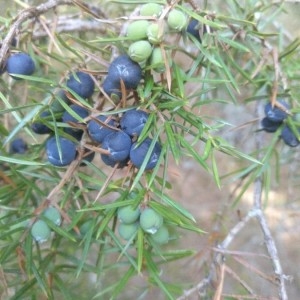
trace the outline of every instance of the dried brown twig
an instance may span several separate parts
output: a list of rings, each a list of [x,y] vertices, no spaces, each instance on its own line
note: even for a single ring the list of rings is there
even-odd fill
[[[49,0],[49,1],[41,4],[36,7],[31,7],[20,12],[12,23],[8,32],[2,43],[2,47],[0,49],[0,66],[1,66],[8,52],[9,48],[9,46],[14,37],[15,37],[16,33],[24,22],[27,20],[35,18],[48,11],[60,5],[72,5],[73,2],[70,0]]]
[[[105,23],[98,22],[92,19],[90,20],[86,20],[72,17],[71,15],[68,19],[64,15],[63,17],[59,17],[57,21],[57,24],[55,24],[55,32],[59,34],[59,33],[66,32],[83,32],[90,31],[103,33],[107,31],[107,27]],[[45,29],[43,28],[38,28],[40,29],[34,31],[33,34],[32,38],[34,39],[38,39],[49,35]],[[47,25],[51,26],[52,24],[50,22]]]

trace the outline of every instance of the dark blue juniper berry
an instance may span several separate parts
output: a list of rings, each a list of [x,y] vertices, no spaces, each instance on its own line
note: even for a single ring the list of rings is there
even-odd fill
[[[280,126],[283,123],[281,122],[274,122],[270,120],[266,117],[264,117],[261,122],[262,128],[264,131],[272,133],[277,131],[277,130]]]
[[[123,115],[120,121],[120,126],[123,131],[129,135],[133,137],[134,136],[139,136],[143,129],[148,119],[149,115],[149,114],[141,110],[138,110],[134,109],[132,110],[126,111]]]
[[[104,138],[109,134],[115,131],[116,130],[104,125],[106,124],[112,127],[116,127],[116,122],[112,118],[107,122],[108,117],[106,116],[101,115],[96,118],[89,121],[87,126],[88,132],[92,140],[98,143],[102,143]]]
[[[152,139],[148,138],[146,138],[143,142],[139,144],[138,142],[133,143],[133,144],[130,150],[130,159],[133,164],[136,168],[140,168],[142,165],[146,157],[152,142]],[[153,169],[156,165],[158,161],[161,152],[161,148],[160,143],[156,142],[148,160],[146,165],[145,170],[149,170]]]
[[[120,81],[121,79],[124,83],[126,89],[136,89],[138,85],[142,78],[142,70],[139,64],[135,62],[127,55],[120,55],[120,56],[113,60],[111,64],[108,69],[108,76],[112,82],[113,83],[113,87],[116,88],[120,89]]]
[[[270,121],[275,122],[282,122],[287,116],[287,112],[275,106],[273,108],[272,105],[270,102],[266,104],[264,109],[265,115]],[[278,100],[279,103],[288,110],[290,108],[289,104],[282,100]]]
[[[107,76],[104,80],[102,84],[102,87],[105,93],[111,98],[121,99],[122,96],[120,82],[115,79],[115,78],[111,76]]]
[[[129,157],[122,161],[119,161],[117,162],[111,158],[111,157],[107,155],[101,154],[101,158],[104,163],[109,166],[113,167],[117,165],[118,163],[118,168],[123,168],[128,165],[129,161]]]
[[[95,86],[94,82],[91,76],[88,74],[84,72],[79,71],[70,76],[66,83],[66,86],[80,96],[80,97],[85,98],[89,98],[93,94]]]
[[[130,149],[132,144],[131,138],[127,134],[122,131],[118,131],[111,133],[104,138],[101,148],[109,151],[109,154],[101,154],[102,159],[105,161],[106,158],[109,158],[110,161],[121,162],[126,160],[129,156]]]
[[[281,135],[281,137],[285,144],[291,147],[294,147],[298,146],[300,142],[299,141],[296,136],[293,132],[288,125],[285,125],[282,130]]]
[[[73,161],[75,160],[77,152],[76,151],[76,147],[75,143],[63,137],[58,137],[57,140],[55,136],[51,137],[50,137],[46,143],[46,152],[48,161],[53,165],[56,166],[60,167],[69,165]]]
[[[14,153],[23,154],[28,150],[28,146],[26,142],[21,138],[17,138],[13,140],[10,145],[10,153]]]
[[[192,18],[189,23],[187,27],[187,33],[188,33],[194,37],[200,42],[201,42],[201,39],[199,31],[199,21],[193,18]]]
[[[70,109],[76,114],[72,115],[69,111],[66,110],[63,114],[62,119],[63,122],[68,123],[78,123],[80,122],[77,117],[76,115],[77,115],[82,119],[86,118],[89,114],[89,111],[83,107],[76,104],[69,105]],[[65,132],[69,134],[78,140],[80,140],[83,133],[84,132],[80,129],[76,128],[65,128]]]
[[[13,75],[31,75],[34,73],[35,69],[35,64],[32,58],[26,53],[21,52],[12,55],[7,59],[6,66],[6,70],[10,76],[16,80],[20,80],[22,78]]]
[[[48,111],[44,111],[39,115],[39,119],[42,121],[35,121],[31,124],[31,128],[35,133],[40,134],[48,134],[53,132],[51,128],[46,125],[47,120],[48,121],[53,121],[50,111],[46,110]]]

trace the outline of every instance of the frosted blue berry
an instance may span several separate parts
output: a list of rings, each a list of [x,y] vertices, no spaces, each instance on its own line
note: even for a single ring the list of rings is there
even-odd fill
[[[44,122],[40,121],[34,121],[31,125],[31,129],[37,134],[47,134],[52,133],[52,129],[47,126]],[[43,111],[39,116],[40,119],[45,121],[52,121],[52,117],[50,111]]]
[[[127,55],[120,55],[120,56],[113,60],[108,70],[108,75],[110,79],[114,85],[115,89],[120,87],[120,81],[121,79],[124,83],[126,89],[136,89],[142,78],[142,70],[139,64],[135,62]]]
[[[89,98],[93,94],[95,86],[94,82],[92,78],[89,74],[79,71],[75,73],[75,75],[72,74],[66,83],[67,87],[69,88],[81,97],[84,98]]]
[[[293,131],[286,125],[282,128],[281,137],[285,144],[291,147],[297,147],[299,144],[300,143]]]
[[[10,153],[14,153],[23,154],[28,150],[28,146],[26,142],[21,138],[17,138],[13,140],[10,145]]]
[[[35,69],[35,64],[33,60],[28,54],[20,52],[12,55],[7,59],[6,65],[6,69],[9,75],[15,79],[18,80],[23,79],[17,76],[18,75],[31,75],[34,73]]]
[[[94,120],[95,119],[93,119],[89,121],[87,126],[88,132],[92,140],[99,143],[102,143],[104,138],[109,134],[114,132],[115,130],[104,125],[106,124],[112,127],[116,127],[116,122],[112,119],[110,119],[107,123],[106,121],[108,117],[101,115]]]
[[[266,104],[264,109],[265,115],[270,121],[277,122],[281,122],[287,117],[287,113],[278,107],[274,106],[273,108],[272,105],[270,102]],[[279,103],[288,110],[290,108],[289,104],[282,100],[278,100]]]
[[[148,119],[149,115],[149,114],[141,110],[137,110],[133,109],[135,110],[130,110],[125,112],[122,117],[120,121],[120,126],[122,130],[126,133],[131,136],[139,136],[143,129]]]
[[[109,155],[103,154],[100,155],[102,156],[106,156],[111,160],[117,162],[123,161],[127,159],[129,156],[130,149],[132,144],[130,137],[125,133],[121,131],[118,131],[111,133],[105,137],[102,144],[102,148],[109,151],[110,153]]]
[[[262,128],[264,131],[272,133],[270,132],[276,132],[278,128],[279,128],[282,123],[283,122],[274,122],[269,119],[266,117],[264,117],[261,122]]]
[[[134,166],[138,168],[140,168],[142,165],[145,159],[152,142],[152,139],[148,138],[146,138],[142,143],[138,144],[138,142],[133,143],[133,144],[130,151],[130,159]],[[159,143],[155,143],[154,147],[150,155],[150,157],[146,165],[145,170],[149,170],[153,169],[156,165],[158,161],[161,151],[161,147]]]
[[[71,141],[63,137],[58,137],[58,142],[57,144],[56,137],[54,136],[50,138],[49,138],[46,144],[46,151],[48,160],[52,165],[60,167],[69,165],[75,159],[76,155],[76,144]],[[61,156],[60,158],[59,152],[59,148],[60,147],[61,152]]]

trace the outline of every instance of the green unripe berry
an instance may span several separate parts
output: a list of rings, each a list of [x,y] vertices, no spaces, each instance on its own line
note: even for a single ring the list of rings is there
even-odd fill
[[[136,20],[138,21],[134,21],[128,25],[127,30],[127,37],[133,40],[137,40],[146,39],[147,37],[147,28],[149,27],[150,23],[146,20]]]
[[[120,221],[121,222],[127,224],[133,223],[138,220],[138,219],[140,215],[140,211],[138,207],[135,209],[131,206],[123,206],[125,207],[120,207],[118,210],[118,217]]]
[[[43,212],[43,216],[51,221],[56,225],[59,226],[61,224],[62,220],[60,212],[54,207],[49,207]]]
[[[138,194],[138,191],[134,190],[132,191],[128,194],[128,199],[133,199],[137,198]]]
[[[32,226],[31,230],[31,234],[32,236],[38,243],[42,243],[48,240],[50,236],[51,232],[51,231],[47,223],[42,220],[37,220]]]
[[[138,229],[138,223],[124,224],[126,223],[120,223],[118,227],[118,231],[120,236],[125,240],[130,240],[136,233]]]
[[[188,20],[186,15],[181,11],[177,9],[173,9],[168,15],[167,22],[168,26],[173,30],[179,32],[186,28],[187,26]]]
[[[150,60],[150,64],[154,71],[158,72],[159,73],[163,73],[165,70],[165,64],[162,51],[160,47],[157,47],[153,49]]]
[[[163,219],[162,216],[157,213],[157,212],[150,208],[145,208],[147,209],[143,210],[140,216],[140,225],[141,227],[145,232],[153,234],[157,232],[157,230],[161,227],[163,223]]]
[[[128,53],[128,54],[133,61],[138,62],[142,62],[148,59],[150,56],[152,52],[152,48],[151,44],[147,41],[138,41],[133,43],[129,46]]]
[[[140,15],[143,16],[150,16],[157,17],[161,14],[162,10],[163,7],[160,5],[156,3],[148,3],[144,5],[143,5],[140,10]]]
[[[169,232],[167,227],[163,225],[157,230],[157,232],[152,235],[151,236],[152,240],[156,243],[160,245],[165,244],[169,241]]]
[[[86,235],[89,230],[91,229],[93,222],[93,220],[91,219],[86,221],[79,227],[80,234],[83,236]]]
[[[161,43],[161,42],[163,38],[163,31],[160,27],[158,23],[152,23],[147,29],[147,35],[149,42],[153,44],[157,44]]]
[[[65,93],[65,91],[61,90],[57,92],[54,99],[52,99],[53,97],[53,95],[50,95],[49,98],[53,100],[52,101],[50,104],[50,107],[52,111],[56,113],[59,112],[64,112],[65,110],[65,109],[61,103],[61,102],[65,102],[63,103],[67,104],[69,103],[69,99],[67,97]]]

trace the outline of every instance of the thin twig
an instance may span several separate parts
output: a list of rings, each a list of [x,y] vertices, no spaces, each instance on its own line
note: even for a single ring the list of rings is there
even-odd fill
[[[289,278],[283,273],[283,272],[280,260],[279,261],[278,251],[267,222],[263,210],[262,200],[263,186],[263,180],[261,175],[257,177],[254,183],[254,196],[253,207],[257,213],[256,212],[256,217],[263,233],[266,247],[268,253],[271,259],[273,267],[274,272],[278,279],[279,291],[279,300],[287,300],[288,298],[285,284],[285,280]],[[263,143],[261,135],[255,135],[255,141],[257,153],[261,156],[261,150],[263,147]],[[259,107],[260,103],[258,101],[256,109],[256,113],[258,117],[260,116]]]
[[[105,23],[94,21],[96,20],[85,20],[76,18],[76,19],[72,18],[68,19],[63,18],[59,18],[56,25],[55,29],[55,33],[60,34],[58,33],[67,32],[81,32],[90,31],[103,33],[107,31],[107,27]],[[43,28],[39,28],[38,30],[34,30],[33,33],[32,38],[34,39],[38,39],[44,37],[49,36],[48,32]],[[47,23],[47,25],[51,26],[52,25]]]
[[[222,252],[223,251],[227,248],[238,234],[253,217],[255,217],[256,213],[256,212],[252,210],[251,209],[246,216],[231,229],[226,237],[217,247],[217,249],[223,250],[220,252],[215,253],[215,257],[214,261],[211,266],[210,271],[207,277],[205,278],[198,284],[194,287],[188,290],[184,291],[183,295],[180,297],[176,299],[178,300],[183,300],[188,299],[189,296],[197,292],[204,290],[212,281],[214,276],[215,270],[216,265],[220,265],[222,263],[222,259],[224,256]]]
[[[32,7],[24,10],[20,12],[12,23],[8,32],[2,43],[2,45],[0,49],[0,66],[1,66],[8,52],[10,44],[22,24],[27,20],[35,18],[48,11],[60,5],[72,5],[72,1],[70,0],[50,0],[46,2],[41,4],[36,7]]]

